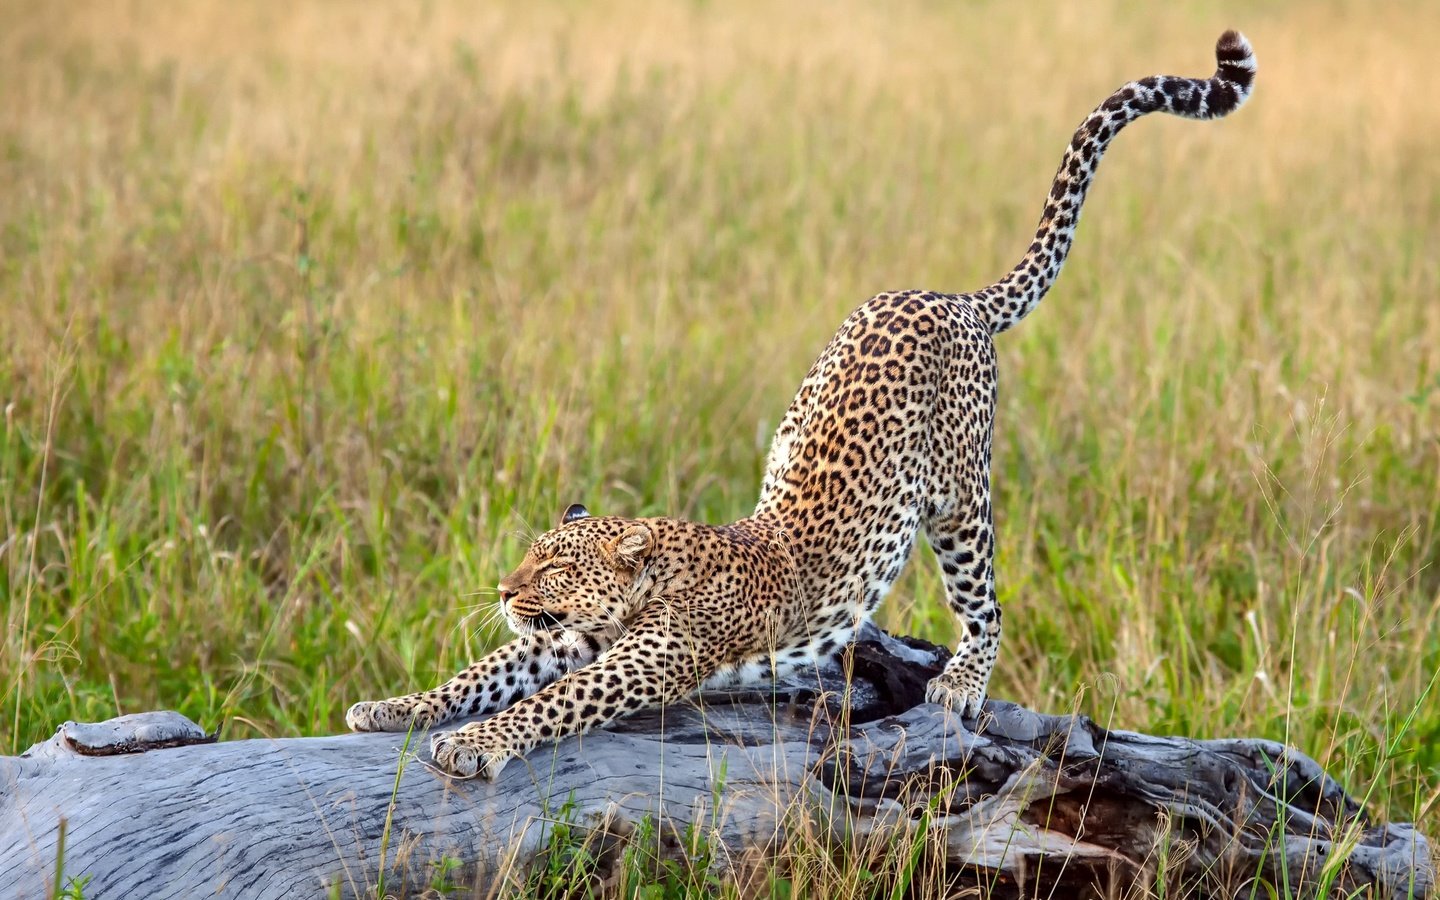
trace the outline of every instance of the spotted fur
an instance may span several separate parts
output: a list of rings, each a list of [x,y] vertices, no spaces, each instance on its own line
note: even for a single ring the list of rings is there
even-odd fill
[[[1195,119],[1219,118],[1237,109],[1250,94],[1256,67],[1248,41],[1229,31],[1217,43],[1218,71],[1208,80],[1155,76],[1121,86],[1082,122],[1061,161],[1032,243],[1018,265],[996,283],[968,295],[913,291],[878,294],[850,314],[806,375],[773,440],[758,504],[750,517],[718,528],[679,520],[591,517],[579,506],[567,510],[560,525],[533,542],[520,566],[498,585],[505,617],[519,637],[432,691],[352,706],[346,721],[355,730],[401,730],[485,712],[493,717],[432,738],[433,759],[448,772],[494,778],[508,760],[544,741],[585,731],[633,710],[676,701],[700,688],[763,681],[832,654],[874,613],[905,565],[922,528],[934,550],[962,639],[954,657],[929,688],[927,699],[978,715],[998,651],[1002,619],[994,592],[994,540],[989,475],[997,376],[992,338],[1032,312],[1054,282],[1070,249],[1083,202],[1103,153],[1118,132],[1139,117],[1157,110]]]

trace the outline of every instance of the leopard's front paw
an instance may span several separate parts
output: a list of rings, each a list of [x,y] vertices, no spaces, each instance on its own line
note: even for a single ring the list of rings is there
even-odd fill
[[[953,672],[947,669],[932,679],[924,690],[924,700],[928,703],[938,703],[949,710],[955,711],[964,719],[970,719],[981,714],[981,707],[985,705],[985,681],[971,672]]]
[[[431,754],[437,767],[450,774],[466,778],[478,775],[488,781],[494,781],[507,762],[516,756],[501,740],[485,733],[479,726],[467,726],[457,731],[438,733],[431,736]]]
[[[427,728],[437,720],[438,716],[435,710],[428,705],[396,700],[362,701],[351,706],[346,714],[346,724],[354,732],[405,732],[414,727],[418,731]]]

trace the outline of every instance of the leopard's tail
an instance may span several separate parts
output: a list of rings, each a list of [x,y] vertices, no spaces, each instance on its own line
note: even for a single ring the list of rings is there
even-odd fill
[[[1101,158],[1114,136],[1133,120],[1152,112],[1161,111],[1192,119],[1222,118],[1240,107],[1250,95],[1256,72],[1256,60],[1248,40],[1237,31],[1226,31],[1216,44],[1217,72],[1207,80],[1157,75],[1124,85],[1101,104],[1080,125],[1064,155],[1049,192],[1033,242],[1020,262],[997,283],[967,296],[988,319],[991,334],[997,334],[1015,325],[1036,307],[1055,281],[1070,250],[1082,206]]]

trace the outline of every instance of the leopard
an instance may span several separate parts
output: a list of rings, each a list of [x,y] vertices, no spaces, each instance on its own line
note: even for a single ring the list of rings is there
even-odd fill
[[[497,583],[499,610],[515,638],[434,689],[351,706],[345,718],[354,731],[428,730],[458,718],[487,717],[429,737],[433,763],[448,775],[495,780],[506,765],[542,744],[589,731],[642,709],[672,704],[705,690],[770,683],[834,657],[875,612],[905,568],[922,532],[934,553],[959,641],[954,654],[928,685],[925,698],[972,722],[982,711],[1000,647],[1002,613],[996,598],[990,462],[998,385],[994,338],[1031,314],[1056,281],[1073,243],[1082,207],[1107,147],[1126,125],[1154,111],[1202,121],[1228,116],[1250,97],[1257,69],[1253,48],[1241,33],[1227,30],[1216,43],[1217,72],[1207,79],[1157,75],[1125,83],[1083,119],[1062,155],[1033,238],[1019,262],[997,282],[969,294],[911,290],[876,294],[848,315],[806,374],[772,438],[757,504],[749,517],[715,526],[676,518],[593,515],[580,503],[566,508],[556,526],[532,541],[518,566]]]

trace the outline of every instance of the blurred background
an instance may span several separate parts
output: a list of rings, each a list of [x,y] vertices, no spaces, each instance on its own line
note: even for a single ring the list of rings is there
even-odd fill
[[[769,436],[810,362],[848,310],[883,288],[975,289],[1000,276],[1023,252],[1070,131],[1119,83],[1149,74],[1209,75],[1219,32],[1239,27],[1256,45],[1261,75],[1249,106],[1218,124],[1149,118],[1128,131],[1107,155],[1065,274],[1038,312],[998,341],[1003,375],[995,450],[998,583],[1008,628],[992,694],[1056,713],[1078,708],[1114,727],[1200,736],[1262,735],[1292,742],[1319,758],[1379,813],[1432,821],[1440,784],[1440,634],[1440,101],[1440,5],[1419,2],[941,3],[460,3],[0,2],[0,593],[0,752],[19,753],[63,721],[174,707],[231,738],[338,731],[347,704],[431,686],[504,638],[480,620],[496,581],[571,501],[604,513],[734,520],[752,507]],[[927,551],[919,553],[880,617],[885,626],[949,643],[954,637]]]

